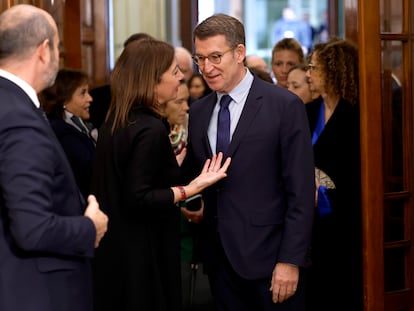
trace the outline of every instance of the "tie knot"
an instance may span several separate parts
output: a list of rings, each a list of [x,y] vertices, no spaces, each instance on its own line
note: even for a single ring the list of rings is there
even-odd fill
[[[223,95],[220,100],[220,107],[223,108],[227,108],[232,100],[231,96],[227,94],[225,95]]]

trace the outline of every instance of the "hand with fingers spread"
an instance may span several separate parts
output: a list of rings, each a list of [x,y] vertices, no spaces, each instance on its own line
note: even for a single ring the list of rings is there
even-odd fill
[[[174,193],[174,202],[176,203],[194,195],[199,193],[209,186],[210,186],[227,176],[226,173],[231,161],[230,156],[222,165],[223,155],[221,152],[217,155],[213,155],[212,159],[207,159],[200,174],[194,179],[186,186],[179,186],[171,188]]]
[[[227,176],[226,173],[231,161],[231,158],[227,158],[223,165],[221,166],[223,155],[221,152],[217,155],[213,155],[212,159],[207,159],[201,172],[200,175],[191,182],[190,185],[194,185],[202,190],[207,187],[215,183],[221,179]]]

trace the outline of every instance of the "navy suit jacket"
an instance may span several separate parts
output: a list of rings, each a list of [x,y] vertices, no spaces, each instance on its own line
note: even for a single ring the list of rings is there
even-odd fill
[[[87,198],[90,193],[90,188],[92,172],[92,167],[95,154],[95,145],[92,139],[73,126],[69,124],[62,119],[53,119],[52,117],[49,121],[57,137],[63,148],[68,159],[75,177],[78,186],[85,199]]]
[[[89,258],[93,256],[96,233],[93,223],[89,218],[83,216],[85,203],[78,189],[69,164],[61,147],[47,121],[22,89],[7,79],[0,78],[0,187],[1,191],[0,204],[0,310],[5,311],[30,310],[36,311],[91,310],[92,304]]]
[[[207,189],[203,194],[205,202],[204,218],[207,231],[206,252],[206,271],[217,262],[214,239],[218,231],[225,252],[232,266],[238,274],[247,279],[254,279],[270,277],[276,262],[285,262],[305,267],[310,242],[314,208],[314,170],[312,150],[308,123],[304,106],[299,98],[286,90],[255,77],[239,121],[232,138],[226,157],[232,158],[227,177],[217,184]],[[191,105],[189,125],[189,161],[196,161],[199,170],[205,160],[212,155],[207,133],[212,112],[217,100],[216,94],[213,93]]]

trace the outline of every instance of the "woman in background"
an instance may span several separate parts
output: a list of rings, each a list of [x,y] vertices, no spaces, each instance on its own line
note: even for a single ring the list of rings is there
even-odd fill
[[[287,78],[288,72],[290,68],[296,65],[302,64],[305,62],[304,55],[302,48],[299,42],[292,38],[284,38],[276,43],[272,50],[272,54],[271,65],[273,74],[277,85],[282,87],[287,88]]]
[[[179,185],[180,172],[178,163],[169,139],[170,126],[163,118],[162,108],[166,102],[176,98],[180,83],[183,76],[177,65],[174,48],[165,42],[152,39],[145,39],[129,43],[119,57],[112,73],[111,82],[112,99],[106,120],[100,129],[92,185],[92,191],[111,220],[108,225],[108,234],[101,243],[93,262],[95,294],[95,310],[111,310],[181,311],[180,240],[180,209],[177,203],[200,192],[205,188],[225,177],[230,158],[221,168],[222,153],[207,161],[200,175],[186,186]]]
[[[312,90],[321,94],[321,100],[306,104],[312,137],[316,175],[316,200],[315,219],[311,252],[312,264],[309,273],[308,310],[329,311],[334,310],[343,311],[347,310],[363,311],[362,272],[362,252],[360,175],[359,128],[358,52],[356,47],[348,41],[336,39],[326,44],[315,47],[308,65],[307,75]]]
[[[181,218],[181,265],[183,304],[183,311],[197,310],[194,307],[196,304],[202,308],[207,308],[209,304],[210,311],[213,305],[212,297],[209,288],[207,276],[203,274],[199,246],[200,248],[199,227],[198,222],[202,220],[203,214],[203,204],[200,198],[192,201],[194,207],[195,203],[199,209],[193,210],[184,202],[180,204],[182,213]],[[170,126],[170,141],[176,155],[180,166],[183,158],[180,155],[186,146],[188,134],[188,107],[189,92],[188,88],[184,80],[181,81],[178,91],[177,98],[167,102],[162,109],[163,115],[167,120]],[[198,288],[201,284],[205,289],[202,293]]]
[[[309,103],[319,97],[319,94],[316,92],[312,92],[306,73],[307,71],[307,66],[303,64],[293,66],[288,72],[287,83],[287,89],[299,96],[305,104]]]
[[[92,171],[92,165],[95,153],[95,144],[97,137],[97,131],[88,121],[90,116],[89,109],[92,99],[89,93],[87,74],[81,71],[70,69],[61,69],[58,73],[55,82],[53,86],[44,90],[40,95],[40,99],[43,107],[48,117],[50,124],[54,131],[64,150],[69,161],[79,188],[85,199],[90,193],[90,186]]]
[[[181,80],[176,98],[167,102],[162,108],[162,112],[163,116],[165,116],[170,127],[170,141],[176,155],[178,155],[182,152],[185,147],[187,143],[188,129],[188,113],[189,107],[188,103],[189,97],[189,91],[187,85],[184,80]]]
[[[207,84],[202,76],[203,75],[196,73],[198,74],[194,74],[190,79],[189,78],[188,85],[190,96],[190,104],[196,100],[203,97],[208,94],[211,93],[211,90]]]

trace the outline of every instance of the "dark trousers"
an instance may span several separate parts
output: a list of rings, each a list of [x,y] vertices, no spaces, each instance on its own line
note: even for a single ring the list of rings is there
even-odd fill
[[[242,311],[305,311],[305,304],[304,271],[300,271],[299,282],[296,293],[283,303],[272,303],[272,295],[269,290],[271,282],[271,274],[267,279],[249,280],[245,279],[238,275],[231,266],[221,246],[222,245],[218,245],[218,259],[214,267],[209,273],[209,277],[210,285],[214,299],[216,303],[218,311],[231,311],[235,310]]]

